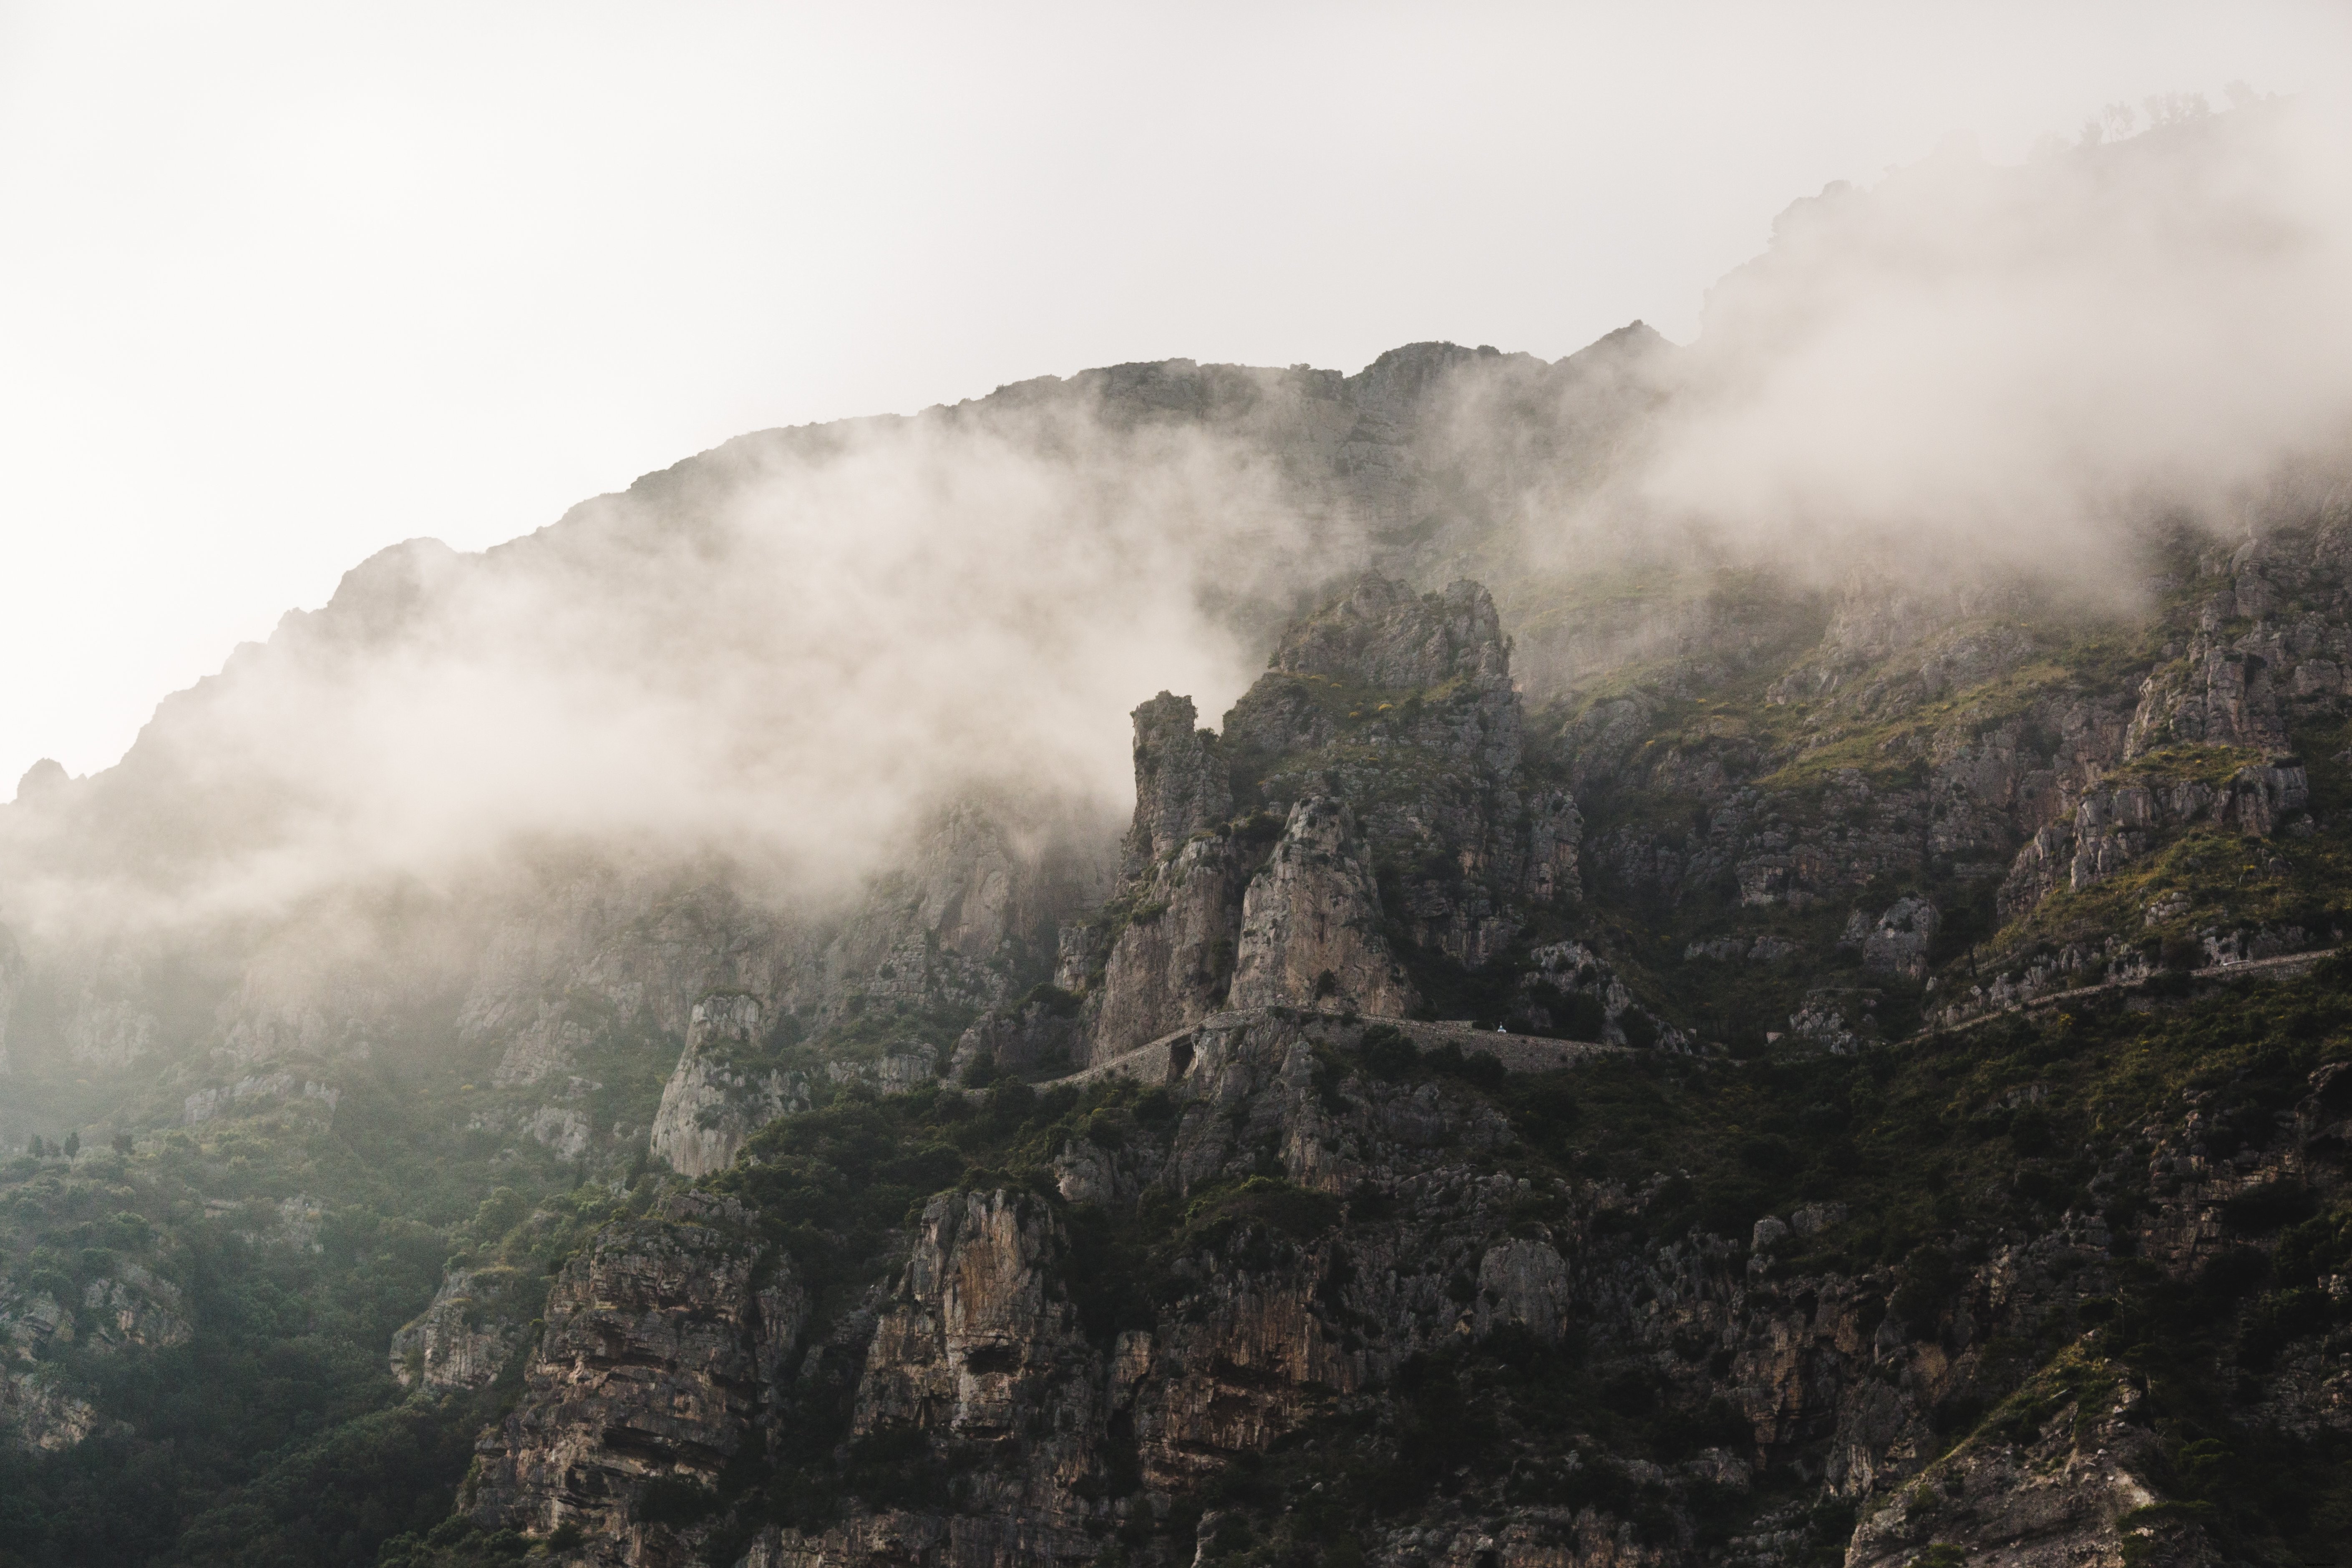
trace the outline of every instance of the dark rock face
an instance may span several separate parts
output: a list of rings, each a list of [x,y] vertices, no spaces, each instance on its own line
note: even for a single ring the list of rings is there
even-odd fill
[[[1401,1217],[1360,1234],[1293,1242],[1279,1230],[1202,1252],[1177,1299],[1154,1305],[1150,1328],[1082,1323],[1078,1296],[1106,1287],[1075,1258],[1062,1206],[1006,1191],[945,1194],[926,1204],[883,1300],[803,1332],[789,1287],[758,1288],[758,1252],[735,1238],[750,1215],[700,1199],[607,1234],[559,1282],[522,1405],[484,1450],[474,1506],[479,1518],[546,1529],[569,1517],[611,1532],[596,1562],[671,1562],[663,1532],[620,1525],[629,1502],[659,1477],[713,1478],[764,1420],[787,1419],[795,1394],[787,1359],[797,1338],[866,1341],[845,1439],[865,1451],[942,1453],[961,1473],[955,1510],[861,1508],[825,1531],[769,1530],[748,1560],[772,1563],[1088,1562],[1107,1526],[1188,1492],[1238,1455],[1258,1450],[1449,1335],[1519,1331],[1556,1342],[1570,1319],[1570,1269],[1554,1245],[1529,1239],[1481,1248],[1458,1219],[1496,1211],[1517,1190],[1509,1180],[1472,1177],[1450,1152],[1497,1149],[1506,1133],[1491,1114],[1443,1096],[1350,1080],[1336,1100],[1316,1082],[1318,1029],[1357,1037],[1361,1026],[1291,1024],[1260,1014],[1200,1030],[1169,1087],[1182,1110],[1169,1134],[1113,1148],[1075,1143],[1062,1156],[1065,1189],[1127,1209],[1154,1191],[1178,1198],[1217,1190],[1273,1163],[1318,1219],[1368,1181],[1395,1192]],[[1474,1306],[1455,1307],[1445,1281],[1457,1272],[1482,1282]]]
[[[1976,1259],[1848,1269],[1788,1266],[1856,1223],[1843,1204],[1813,1202],[1756,1221],[1751,1237],[1639,1240],[1632,1226],[1672,1192],[1529,1174],[1519,1136],[1483,1097],[1438,1080],[1363,1071],[1370,1024],[1306,1012],[1221,1015],[1150,1063],[1123,1067],[1168,1098],[1171,1113],[1145,1122],[1105,1109],[1060,1145],[1054,1194],[978,1187],[933,1196],[912,1216],[892,1271],[808,1322],[789,1258],[761,1258],[751,1211],[696,1198],[606,1232],[559,1283],[521,1406],[485,1447],[472,1506],[485,1521],[594,1523],[591,1562],[706,1562],[714,1524],[623,1525],[626,1503],[659,1477],[709,1479],[777,1424],[821,1419],[795,1345],[838,1345],[857,1367],[838,1418],[852,1496],[830,1521],[760,1526],[740,1561],[770,1564],[1087,1563],[1124,1538],[1143,1561],[1186,1561],[1195,1546],[1165,1541],[1165,1521],[1296,1441],[1360,1444],[1297,1479],[1349,1474],[1371,1432],[1412,1434],[1433,1357],[1565,1357],[1607,1391],[1713,1415],[1670,1465],[1629,1459],[1575,1439],[1583,1503],[1561,1507],[1534,1450],[1508,1473],[1464,1473],[1422,1511],[1344,1521],[1380,1563],[1718,1563],[1739,1542],[1700,1542],[1694,1520],[1735,1500],[1757,1518],[1745,1556],[1776,1563],[1841,1551],[1851,1563],[1907,1564],[1938,1542],[2031,1565],[2134,1561],[2221,1562],[2190,1514],[2150,1510],[2175,1466],[2142,1386],[2084,1343],[2016,1384],[2015,1345],[2048,1318],[2105,1309],[2131,1269],[2193,1279],[2218,1247],[2199,1217],[2328,1161],[2352,1095],[2324,1072],[2275,1138],[2226,1163],[2192,1152],[2219,1135],[2211,1117],[2136,1130],[2153,1168],[2187,1178],[2121,1232],[2088,1216],[1999,1240]],[[2344,1378],[2287,1349],[2270,1384],[2288,1418],[2341,1431]],[[1176,1210],[1194,1215],[1146,1278],[1107,1274],[1097,1237]],[[1802,1510],[1777,1513],[1760,1478],[1774,1467],[1858,1508],[1832,1526]],[[2000,1416],[1956,1447],[1938,1436],[1953,1409],[1988,1409],[2014,1390]],[[1214,1510],[1200,1514],[1199,1551],[1222,1539]],[[1652,1515],[1637,1534],[1623,1511],[1639,1496]]]
[[[1221,823],[1231,815],[1232,795],[1228,772],[1213,732],[1196,730],[1194,707],[1191,700],[1163,692],[1133,711],[1135,731],[1136,806],[1134,821],[1124,847],[1123,874],[1132,877],[1173,854],[1195,833]]]
[[[1317,1005],[1329,998],[1375,1016],[1407,1016],[1419,1002],[1381,932],[1381,904],[1369,849],[1344,802],[1312,796],[1294,805],[1282,837],[1244,892],[1235,971],[1228,1002],[1235,1009]]]
[[[656,1214],[601,1238],[598,1247],[568,1265],[549,1297],[544,1336],[526,1372],[526,1397],[513,1416],[482,1439],[469,1507],[485,1521],[545,1532],[569,1522],[583,1527],[593,1562],[637,1564],[693,1561],[665,1525],[633,1521],[633,1510],[656,1483],[695,1491],[709,1488],[751,1436],[766,1398],[799,1346],[807,1304],[787,1261],[764,1252],[745,1232],[749,1215],[722,1200],[690,1194],[667,1201]]]
[[[1196,730],[1192,702],[1164,693],[1135,711],[1138,802],[1121,889],[1101,919],[1065,934],[1056,985],[1082,1000],[1087,1059],[1102,1061],[1225,1008],[1296,1005],[1401,1017],[1428,1005],[1409,973],[1417,955],[1475,972],[1495,963],[1541,912],[1576,902],[1580,819],[1566,789],[1529,774],[1520,700],[1509,676],[1509,647],[1489,594],[1467,581],[1429,595],[1369,574],[1283,635],[1267,672],[1227,715],[1222,734]]]
[[[1486,692],[1508,687],[1507,648],[1492,598],[1482,585],[1455,582],[1440,595],[1421,595],[1403,584],[1367,573],[1342,597],[1289,629],[1272,656],[1271,669],[1285,674],[1319,677],[1355,685],[1398,689],[1426,689],[1459,679]]]
[[[719,994],[698,1002],[691,1014],[684,1055],[665,1089],[650,1133],[651,1152],[684,1175],[702,1176],[725,1168],[751,1132],[789,1111],[809,1108],[809,1085],[805,1077],[772,1068],[763,1072],[738,1067],[730,1060],[730,1051],[748,1053],[761,1039],[762,1010],[757,998],[740,994]]]
[[[1255,882],[1252,850],[1229,833],[1184,842],[1168,860],[1150,866],[1129,891],[1130,909],[1097,979],[1074,964],[1063,969],[1062,983],[1069,991],[1087,993],[1091,1060],[1117,1054],[1223,1008],[1233,985],[1242,929],[1242,903]]]

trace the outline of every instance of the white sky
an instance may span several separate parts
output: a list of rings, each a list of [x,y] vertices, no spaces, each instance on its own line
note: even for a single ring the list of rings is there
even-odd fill
[[[2002,161],[2112,102],[2228,83],[2333,98],[2352,74],[2352,5],[2149,3],[1480,5],[640,4],[0,4],[0,792],[42,754],[80,773],[111,764],[164,692],[189,684],[381,545],[421,533],[475,549],[548,523],[572,503],[748,429],[957,400],[1026,376],[1160,356],[1357,368],[1387,346],[1435,337],[1558,356],[1637,316],[1686,340],[1706,284],[1761,247],[1773,214],[1834,178],[1867,181],[1963,129]]]

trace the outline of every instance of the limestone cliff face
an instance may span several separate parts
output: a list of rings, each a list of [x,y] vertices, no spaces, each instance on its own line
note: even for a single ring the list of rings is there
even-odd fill
[[[1036,1199],[997,1192],[942,1195],[924,1206],[905,1268],[875,1327],[853,1405],[852,1440],[867,1444],[925,1441],[979,1460],[983,1468],[964,1492],[973,1505],[956,1521],[899,1521],[950,1562],[1085,1559],[1094,1549],[1087,1529],[1106,1479],[1100,1445],[1089,1441],[1108,1416],[1100,1357],[1083,1334],[1059,1268],[1067,1247],[1053,1212]],[[858,1551],[847,1532],[773,1543],[782,1561],[853,1557]]]
[[[1232,813],[1232,790],[1228,768],[1214,733],[1195,729],[1196,715],[1192,700],[1163,691],[1133,711],[1136,805],[1133,822],[1124,845],[1123,875],[1132,879],[1160,860],[1171,857],[1193,834],[1223,822]]]
[[[1239,900],[1251,856],[1230,832],[1233,799],[1229,765],[1215,734],[1196,729],[1192,701],[1164,692],[1134,710],[1136,808],[1122,851],[1124,918],[1094,982],[1067,952],[1058,967],[1057,983],[1073,993],[1093,989],[1086,1029],[1093,1057],[1112,1056],[1223,1007],[1231,984],[1239,924]]]
[[[2347,617],[2347,589],[2352,585],[2352,523],[2342,515],[2341,497],[2318,528],[2267,531],[2225,554],[2211,551],[2200,563],[2191,624],[2141,683],[2127,744],[2133,757],[2179,742],[2239,747],[2275,756],[2287,751],[2293,720],[2338,709],[2352,662],[2352,617]]]
[[[750,1054],[760,1043],[764,1013],[758,998],[735,993],[706,997],[692,1009],[685,1049],[665,1089],[651,1131],[651,1152],[685,1175],[700,1176],[725,1167],[750,1135],[775,1118],[809,1104],[808,1083],[802,1075],[736,1066],[730,1054]]]
[[[16,1446],[36,1452],[60,1452],[73,1448],[106,1425],[96,1406],[65,1390],[59,1380],[45,1371],[0,1370],[0,1435]]]
[[[36,1452],[56,1453],[73,1448],[95,1434],[123,1428],[93,1402],[88,1382],[70,1373],[131,1352],[165,1351],[188,1344],[195,1331],[187,1294],[179,1284],[129,1258],[111,1257],[102,1274],[74,1290],[52,1276],[42,1287],[27,1289],[0,1270],[0,1441]]]
[[[547,1300],[544,1335],[527,1369],[525,1397],[514,1415],[482,1438],[468,1506],[485,1521],[545,1532],[569,1521],[582,1527],[590,1542],[585,1561],[600,1564],[654,1564],[684,1561],[668,1525],[633,1521],[633,1507],[656,1481],[693,1489],[706,1488],[749,1438],[765,1390],[774,1385],[798,1346],[808,1303],[787,1262],[766,1253],[747,1232],[748,1215],[722,1200],[689,1194],[667,1200],[656,1214],[604,1236],[596,1249],[567,1265]]]
[[[129,1348],[161,1349],[186,1344],[194,1335],[184,1291],[176,1284],[135,1263],[117,1259],[109,1277],[91,1280],[83,1289],[79,1311],[84,1344],[101,1352]]]
[[[502,1308],[520,1282],[513,1268],[451,1268],[425,1312],[394,1333],[388,1360],[393,1375],[404,1387],[439,1394],[481,1387],[496,1378],[519,1350],[526,1326]]]
[[[1369,851],[1344,802],[1314,796],[1294,805],[1282,837],[1245,890],[1231,1005],[1236,1008],[1325,1005],[1381,1016],[1407,1016],[1419,1000],[1381,933],[1381,904]]]
[[[2166,836],[2205,823],[2253,837],[2265,837],[2302,814],[2310,803],[2308,777],[2302,764],[2289,763],[2243,766],[2218,787],[2197,779],[2150,774],[2137,781],[2082,793],[2071,821],[2042,826],[2019,852],[1999,892],[1997,908],[2008,919],[2024,915],[2060,888],[2079,891],[2095,887],[2147,854]]]
[[[1228,832],[1182,843],[1167,861],[1151,865],[1134,885],[1124,927],[1118,931],[1097,983],[1090,1032],[1092,1058],[1098,1060],[1205,1017],[1227,1005],[1241,938],[1244,890],[1250,883],[1251,847]],[[1085,974],[1068,976],[1079,989],[1087,985]]]
[[[1510,647],[1490,595],[1472,582],[1428,595],[1370,573],[1284,633],[1264,675],[1226,716],[1222,734],[1198,730],[1192,702],[1164,692],[1135,711],[1137,803],[1119,889],[1097,918],[1063,931],[1055,984],[1079,1002],[1084,1059],[1102,1061],[1226,1008],[1296,1004],[1401,1016],[1423,1005],[1409,972],[1415,955],[1475,972],[1499,961],[1539,913],[1565,910],[1580,900],[1581,818],[1568,790],[1528,767],[1524,718],[1509,671]],[[1019,1051],[1023,1037],[995,1023],[967,1038],[967,1057],[999,1039]]]
[[[2147,1563],[2182,1568],[2226,1561],[2209,1540],[2182,1518],[2166,1518],[2150,1479],[2165,1466],[2158,1436],[2135,1416],[2146,1395],[2109,1369],[2094,1363],[2073,1369],[2074,1379],[2045,1378],[2036,1391],[2057,1405],[2036,1431],[2012,1441],[1992,1435],[1971,1442],[1927,1468],[1859,1526],[1847,1552],[1848,1568],[1901,1568],[1937,1545],[1957,1553],[2020,1564]]]
[[[1494,961],[1525,928],[1531,907],[1572,905],[1581,895],[1577,846],[1582,825],[1568,791],[1528,774],[1522,702],[1510,676],[1510,647],[1490,595],[1477,583],[1456,582],[1439,594],[1417,595],[1399,583],[1367,575],[1344,595],[1293,628],[1277,649],[1271,668],[1227,715],[1224,742],[1263,800],[1281,811],[1313,795],[1345,799],[1393,886],[1387,892],[1412,943],[1474,971]]]
[[[1809,1201],[1727,1237],[1702,1226],[1642,1237],[1643,1216],[1679,1201],[1666,1174],[1644,1187],[1575,1178],[1528,1159],[1528,1131],[1452,1078],[1406,1072],[1374,1051],[1555,1044],[1281,1009],[1223,1015],[1086,1080],[1129,1086],[1056,1124],[1052,1191],[982,1184],[929,1196],[872,1276],[836,1279],[815,1311],[792,1253],[763,1240],[759,1212],[734,1200],[689,1195],[607,1229],[557,1282],[520,1405],[480,1450],[476,1517],[539,1532],[573,1521],[592,1563],[719,1562],[794,1568],[1096,1563],[1114,1540],[1132,1562],[1241,1561],[1275,1540],[1349,1540],[1382,1568],[1819,1562],[1906,1568],[1945,1548],[2030,1567],[2221,1561],[2192,1510],[2149,1510],[2184,1473],[2144,1386],[2078,1342],[2021,1381],[2016,1350],[2055,1321],[2100,1321],[2127,1277],[2193,1281],[2239,1254],[2211,1217],[2336,1168],[2352,1129],[2352,1068],[2336,1063],[2255,1142],[2217,1159],[2229,1116],[2200,1108],[2116,1133],[2095,1150],[2101,1184],[2161,1176],[2129,1225],[2069,1211],[2049,1229],[1995,1231],[1921,1290],[1919,1257],[1847,1268],[1836,1247],[1873,1223],[1836,1201]],[[1584,1433],[1504,1443],[1493,1469],[1456,1467],[1449,1444],[1494,1443],[1480,1420],[1525,1420],[1562,1392],[1486,1390],[1494,1411],[1431,1395],[1489,1350],[1527,1376],[1567,1377],[1601,1420],[1668,1407],[1704,1426],[1655,1462]],[[2297,1431],[2342,1432],[2351,1408],[2318,1311],[2263,1374],[2268,1416]],[[1308,1523],[1320,1481],[1393,1476],[1410,1455],[1442,1478],[1424,1503]],[[646,1503],[658,1479],[701,1501],[682,1513]],[[1158,1234],[1156,1250],[1108,1254],[1111,1237]],[[757,1458],[793,1433],[790,1474]],[[1748,1521],[1727,1539],[1700,1522],[1729,1510]],[[783,1506],[761,1488],[835,1500]]]
[[[1508,687],[1508,651],[1492,597],[1481,584],[1459,580],[1439,594],[1423,595],[1400,582],[1370,573],[1359,577],[1344,595],[1289,628],[1276,648],[1269,668],[1285,674],[1319,677],[1369,687],[1395,689],[1426,689],[1457,679],[1486,694]]]

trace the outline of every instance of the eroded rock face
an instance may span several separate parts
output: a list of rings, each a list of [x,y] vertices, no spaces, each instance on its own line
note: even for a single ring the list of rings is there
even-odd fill
[[[0,1434],[26,1449],[53,1454],[76,1447],[105,1425],[96,1407],[67,1392],[47,1371],[0,1370]]]
[[[184,1292],[177,1285],[132,1262],[118,1259],[110,1277],[90,1281],[84,1289],[80,1315],[87,1342],[99,1349],[165,1348],[186,1343],[194,1334]]]
[[[1050,1381],[1059,1359],[1084,1351],[1071,1307],[1048,1277],[1056,1227],[1048,1210],[1003,1193],[974,1193],[936,1197],[926,1206],[896,1302],[878,1322],[857,1396],[854,1430],[861,1435],[891,1428],[917,1428],[990,1440],[1017,1436],[1035,1415],[1033,1385]]]
[[[1508,682],[1508,656],[1496,606],[1485,588],[1467,580],[1453,583],[1441,595],[1421,595],[1404,584],[1367,572],[1342,596],[1288,629],[1273,656],[1271,668],[1287,674],[1318,676],[1362,686],[1405,689],[1431,688],[1456,679],[1485,689]]]
[[[1225,834],[1184,842],[1166,862],[1153,865],[1134,893],[1134,904],[1105,964],[1091,1029],[1093,1059],[1105,1059],[1170,1031],[1195,1023],[1228,1005],[1244,921],[1243,899],[1250,857],[1247,847]]]
[[[2207,1215],[2342,1140],[2352,1068],[2326,1068],[2263,1148],[2221,1163],[2202,1155],[2220,1125],[2203,1111],[2138,1130],[2116,1156],[2172,1179],[2127,1237],[2081,1215],[2042,1235],[2004,1234],[1920,1300],[1897,1289],[1912,1265],[1804,1274],[1789,1261],[1854,1218],[1839,1202],[1809,1201],[1739,1236],[1642,1237],[1623,1224],[1672,1190],[1514,1174],[1518,1135],[1488,1101],[1439,1080],[1390,1080],[1350,1066],[1369,1024],[1314,1013],[1223,1015],[1189,1032],[1150,1075],[1170,1112],[1114,1135],[1073,1131],[1054,1160],[1058,1195],[988,1187],[932,1196],[872,1289],[845,1289],[806,1327],[761,1294],[763,1279],[793,1278],[790,1260],[763,1264],[749,1211],[701,1197],[608,1230],[559,1283],[522,1405],[485,1451],[477,1506],[485,1520],[589,1526],[592,1563],[688,1562],[706,1539],[625,1519],[649,1477],[710,1477],[760,1432],[814,1423],[815,1449],[847,1459],[849,1500],[823,1523],[761,1526],[742,1562],[827,1568],[1094,1562],[1112,1531],[1154,1520],[1335,1415],[1345,1433],[1399,1432],[1410,1379],[1453,1346],[1563,1343],[1603,1386],[1626,1377],[1724,1426],[1718,1443],[1654,1465],[1587,1444],[1526,1460],[1581,1471],[1584,1505],[1519,1501],[1512,1476],[1460,1475],[1423,1513],[1363,1530],[1365,1559],[1384,1564],[1787,1562],[1833,1552],[1869,1568],[1907,1568],[1936,1545],[2023,1565],[2216,1561],[2192,1521],[2147,1515],[2164,1444],[2136,1386],[2079,1344],[2036,1375],[2021,1398],[1955,1448],[1938,1432],[1943,1411],[1993,1408],[2014,1386],[2013,1347],[2052,1316],[2110,1300],[2125,1267],[2189,1279],[2216,1245]],[[1147,1211],[1190,1215],[1149,1297],[1090,1320],[1082,1300],[1113,1283],[1076,1238]],[[2341,1379],[2319,1363],[2322,1329],[2284,1348],[2264,1388],[2289,1430],[2348,1429]],[[1850,1542],[1756,1490],[1768,1466],[1803,1475],[1858,1514]],[[1710,1545],[1673,1522],[1732,1499],[1756,1501],[1752,1535]],[[1206,1557],[1235,1549],[1213,1511],[1200,1525]],[[1619,1510],[1638,1494],[1654,1516],[1637,1534]],[[832,1405],[818,1363],[854,1369]],[[809,1361],[772,1349],[786,1319]],[[1143,1555],[1177,1563],[1187,1550],[1159,1540]]]
[[[809,1104],[808,1085],[801,1075],[739,1067],[730,1059],[730,1051],[748,1053],[759,1043],[764,1011],[756,997],[734,993],[706,997],[693,1008],[685,1049],[666,1088],[651,1131],[652,1152],[683,1174],[698,1177],[725,1168],[753,1132],[779,1116]]]
[[[1405,1016],[1418,1000],[1380,931],[1381,900],[1368,849],[1347,806],[1339,800],[1318,797],[1299,801],[1265,866],[1253,878],[1244,895],[1231,1003],[1234,1008],[1325,1005],[1381,1016]]]
[[[2018,918],[2061,887],[2079,891],[2105,883],[2130,863],[2147,855],[2166,836],[2201,823],[2228,827],[2251,837],[2269,837],[2305,812],[2310,798],[2305,768],[2288,763],[2242,767],[2220,788],[2196,779],[2151,775],[2141,781],[2082,794],[2070,823],[2053,823],[2039,829],[2019,852],[1999,893],[1998,907],[2005,918]]]
[[[404,1389],[422,1388],[436,1394],[478,1388],[494,1380],[519,1349],[527,1327],[507,1307],[520,1282],[511,1268],[452,1268],[425,1311],[394,1334],[388,1360],[393,1375]]]
[[[1848,940],[1859,950],[1865,969],[1916,981],[1926,977],[1941,915],[1931,900],[1919,898],[1900,899],[1870,922],[1858,910],[1848,929]]]
[[[2223,1561],[2202,1533],[2172,1518],[2127,1519],[2159,1500],[2147,1477],[2162,1464],[2157,1435],[2132,1418],[2144,1395],[2096,1362],[2067,1367],[2086,1387],[2015,1440],[1993,1433],[1976,1437],[1919,1475],[1858,1526],[1847,1554],[1848,1568],[1895,1568],[1915,1562],[1931,1546],[1943,1546],[1966,1561],[1988,1561],[2026,1568],[2059,1568],[2084,1563],[2189,1565]]]
[[[111,1356],[135,1351],[165,1350],[188,1343],[194,1331],[182,1287],[136,1262],[117,1257],[105,1274],[61,1298],[48,1289],[22,1289],[0,1273],[0,1439],[38,1452],[61,1453],[102,1430],[120,1426],[81,1394],[91,1392],[87,1384],[64,1374],[65,1368],[47,1363],[63,1354]]]
[[[575,1521],[589,1537],[588,1561],[601,1565],[677,1562],[667,1526],[632,1521],[632,1506],[654,1480],[708,1486],[748,1438],[763,1398],[799,1346],[808,1303],[788,1261],[768,1257],[750,1234],[746,1211],[722,1199],[690,1194],[667,1199],[646,1218],[610,1229],[559,1276],[546,1304],[544,1335],[526,1371],[526,1394],[514,1415],[483,1438],[468,1505],[482,1521],[542,1532]]]
[[[1137,804],[1118,896],[1093,922],[1064,930],[1055,984],[1079,999],[1084,1060],[1100,1062],[1225,1009],[1306,1004],[1400,1016],[1417,1005],[1405,948],[1475,971],[1505,954],[1535,910],[1563,908],[1580,900],[1581,818],[1568,790],[1529,775],[1520,700],[1509,675],[1509,646],[1490,595],[1466,580],[1433,595],[1370,573],[1285,633],[1264,675],[1226,716],[1222,735],[1197,729],[1191,701],[1164,693],[1135,710]],[[1028,1050],[1030,1032],[989,1026],[971,1039]]]
[[[1570,1283],[1567,1265],[1553,1247],[1542,1241],[1513,1239],[1488,1249],[1480,1259],[1477,1279],[1477,1331],[1482,1336],[1506,1325],[1523,1329],[1541,1344],[1557,1345],[1569,1319]]]
[[[1232,813],[1232,792],[1228,766],[1213,733],[1197,729],[1194,705],[1190,699],[1163,691],[1131,713],[1135,733],[1136,805],[1133,822],[1124,847],[1123,875],[1134,878],[1153,863],[1170,857],[1194,833],[1224,821]]]

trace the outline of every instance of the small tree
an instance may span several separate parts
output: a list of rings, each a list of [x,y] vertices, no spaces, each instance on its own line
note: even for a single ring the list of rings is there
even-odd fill
[[[39,1135],[35,1134],[28,1139],[27,1152],[36,1159],[44,1157],[46,1152],[44,1142]]]
[[[68,1161],[78,1157],[80,1144],[78,1131],[69,1131],[64,1142],[64,1152]]]

